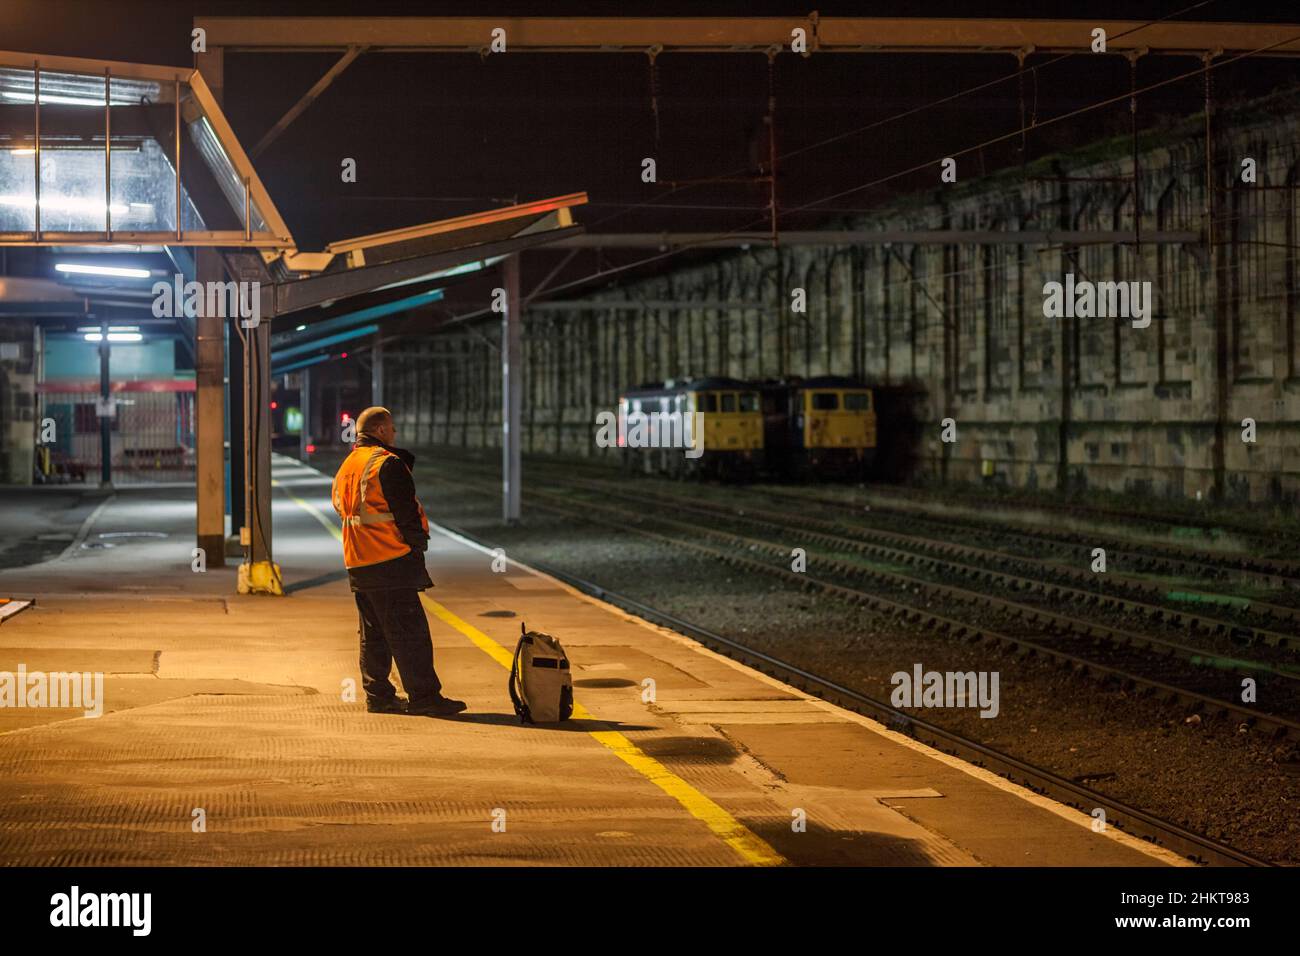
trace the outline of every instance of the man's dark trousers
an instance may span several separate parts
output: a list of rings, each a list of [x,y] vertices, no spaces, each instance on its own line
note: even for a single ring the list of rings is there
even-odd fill
[[[419,598],[419,591],[412,587],[355,591],[354,596],[360,615],[360,664],[364,691],[368,701],[385,702],[395,700],[396,692],[389,678],[394,659],[411,704],[416,706],[441,696],[441,684],[434,668],[432,644],[426,616]]]

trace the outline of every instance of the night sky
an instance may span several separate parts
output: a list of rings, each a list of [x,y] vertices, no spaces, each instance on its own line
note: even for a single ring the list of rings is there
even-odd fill
[[[483,58],[468,54],[363,55],[255,164],[303,249],[315,249],[332,240],[583,189],[592,200],[577,216],[591,231],[717,231],[766,228],[767,186],[756,183],[715,184],[670,191],[661,181],[753,174],[766,149],[767,60],[760,54],[663,54],[658,67],[660,138],[656,148],[647,57],[630,54],[507,54]],[[933,188],[934,174],[917,173],[798,212],[798,207],[1019,128],[1019,91],[1013,58],[999,55],[824,55],[805,58],[786,53],[775,61],[778,154],[793,154],[777,163],[782,228],[814,228],[850,211],[869,209],[898,195]],[[37,52],[188,65],[191,18],[202,15],[356,15],[357,3],[200,2],[9,0],[0,8],[0,47]],[[337,54],[229,54],[226,63],[226,113],[248,149],[337,58]],[[806,15],[808,6],[788,3],[522,4],[391,3],[374,0],[363,7],[371,15],[653,15]],[[1191,0],[1158,2],[990,4],[884,3],[819,7],[822,16],[899,15],[1154,19],[1195,5]],[[1123,58],[1076,56],[1045,66],[1026,90],[1027,108],[1042,120],[1127,91],[1130,71]],[[1129,131],[1128,106],[1126,101],[1029,134],[1028,158]],[[1300,80],[1300,60],[1257,59],[1215,71],[1216,91],[1226,102]],[[1202,80],[1196,76],[1141,97],[1142,125],[1196,112],[1201,106]],[[1210,0],[1182,19],[1294,20],[1289,4],[1251,5]],[[807,147],[1002,76],[1007,83],[822,147]],[[960,160],[961,179],[1022,162],[1018,138]],[[1200,64],[1187,57],[1149,57],[1138,63],[1139,86],[1193,70]],[[598,269],[595,253],[583,252],[556,281],[567,282]],[[525,289],[556,261],[547,253],[530,255]],[[641,158],[657,157],[660,185],[640,182]],[[357,159],[358,181],[345,185],[338,174],[344,156]],[[605,255],[606,265],[644,256],[639,250]],[[482,293],[469,282],[461,293],[471,300]],[[1030,57],[1029,66],[1048,64],[1053,55]]]

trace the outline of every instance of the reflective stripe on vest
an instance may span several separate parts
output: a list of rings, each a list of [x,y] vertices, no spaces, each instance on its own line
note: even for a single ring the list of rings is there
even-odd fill
[[[343,545],[345,565],[350,568],[372,565],[408,554],[412,547],[403,540],[385,496],[378,473],[389,457],[395,457],[383,447],[356,447],[340,467],[333,484],[332,500],[343,527]],[[423,528],[428,529],[427,518],[417,502]]]

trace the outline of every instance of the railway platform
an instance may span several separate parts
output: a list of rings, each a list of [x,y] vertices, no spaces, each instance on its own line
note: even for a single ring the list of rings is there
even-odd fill
[[[358,685],[356,613],[341,562],[327,476],[289,459],[276,458],[273,520],[286,597],[236,596],[233,568],[193,569],[193,490],[183,487],[123,489],[83,518],[63,553],[39,564],[0,571],[0,595],[36,601],[0,625],[0,671],[102,673],[102,717],[67,708],[0,708],[0,863],[10,865],[110,865],[1085,866],[1178,866],[1181,858],[1110,828],[1098,834],[1087,816],[716,654],[684,636],[641,620],[442,529],[432,537],[427,561],[436,586],[425,595],[438,670],[448,694],[468,701],[467,714],[446,720],[366,713]],[[571,656],[578,708],[574,719],[557,727],[520,726],[506,694],[507,667],[521,624],[559,636]]]

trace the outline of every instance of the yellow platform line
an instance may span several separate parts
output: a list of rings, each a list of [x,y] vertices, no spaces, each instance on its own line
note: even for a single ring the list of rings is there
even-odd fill
[[[330,532],[337,540],[342,541],[341,530],[328,515],[309,502],[296,495],[280,482],[273,479],[271,483],[273,487],[277,487],[292,501],[312,516]]]
[[[588,731],[587,733],[675,800],[693,816],[701,821],[749,864],[764,866],[780,865],[787,862],[779,853],[726,810],[638,747],[619,731]],[[513,660],[512,652],[422,592],[420,598],[435,616],[462,634],[506,669],[510,670]],[[599,720],[575,701],[574,718]]]
[[[788,862],[777,851],[725,809],[635,745],[628,737],[617,731],[586,731],[589,735],[676,801],[693,816],[698,819],[748,863],[760,866],[782,865]],[[460,618],[444,606],[421,593],[421,601],[438,619],[459,632],[495,661],[510,670],[514,655],[502,645]],[[338,540],[342,540],[341,532],[331,519],[320,509],[273,481],[292,501],[315,518]],[[574,716],[580,719],[599,720],[575,701]]]

